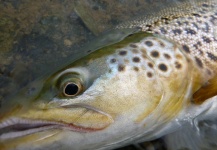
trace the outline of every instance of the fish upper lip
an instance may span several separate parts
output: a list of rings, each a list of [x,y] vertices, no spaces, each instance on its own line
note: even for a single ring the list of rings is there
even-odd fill
[[[51,129],[65,129],[70,130],[76,132],[90,132],[97,131],[97,129],[94,129],[82,127],[77,126],[72,123],[70,124],[65,123],[48,121],[38,120],[34,120],[19,118],[11,118],[1,123],[0,124],[0,141],[3,140],[12,139],[10,138],[15,138],[43,131]]]
[[[72,123],[67,123],[56,121],[37,120],[23,118],[15,117],[10,117],[12,118],[7,119],[2,122],[0,122],[0,141],[4,141],[4,140],[16,138],[24,136],[43,131],[53,129],[65,129],[76,132],[92,132],[104,129],[105,128],[97,129],[91,128],[78,126]],[[89,109],[107,116],[112,119],[112,117],[108,114],[92,106],[84,104],[78,103],[77,104],[65,105],[60,106],[60,107],[67,108],[75,108],[80,107]]]

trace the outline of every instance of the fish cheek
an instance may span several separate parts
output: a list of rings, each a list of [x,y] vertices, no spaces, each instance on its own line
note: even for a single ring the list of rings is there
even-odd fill
[[[106,80],[99,80],[97,84],[97,85],[99,85],[93,88],[99,89],[103,89],[103,94],[99,95],[91,102],[91,106],[92,105],[103,110],[108,113],[114,117],[119,116],[126,115],[130,118],[134,118],[133,122],[134,121],[138,121],[142,120],[150,113],[151,113],[158,104],[161,98],[163,91],[160,85],[161,84],[157,82],[157,80],[152,79],[148,79],[147,74],[143,73],[139,75],[131,72],[126,72],[118,74],[113,77]]]

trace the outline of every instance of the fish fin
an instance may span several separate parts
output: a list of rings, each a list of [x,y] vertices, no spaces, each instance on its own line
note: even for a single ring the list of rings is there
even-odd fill
[[[201,104],[208,99],[216,95],[217,95],[217,76],[215,76],[215,77],[209,80],[206,84],[206,85],[203,86],[193,94],[193,102],[196,104]]]
[[[216,150],[217,148],[217,140],[216,142],[217,136],[217,129],[213,128],[210,127],[214,125],[217,127],[217,122],[213,123],[212,125],[208,125],[206,121],[203,122],[199,124],[202,124],[203,124],[203,128],[201,125],[200,130],[203,130],[201,131],[197,131],[197,129],[190,125],[186,126],[183,128],[175,132],[165,136],[163,139],[167,149],[170,150],[199,150],[203,149]]]
[[[180,129],[161,138],[164,140],[165,146],[168,150],[216,150],[217,148],[217,115],[216,117],[217,109],[217,97],[215,97],[210,99],[213,103],[208,107],[206,111],[204,111],[199,115],[191,122],[187,122],[183,125],[182,125]],[[198,107],[199,110],[202,107]],[[203,106],[206,107],[208,106]]]
[[[93,15],[91,12],[92,12],[90,7],[88,7],[88,3],[82,0],[75,2],[75,6],[74,9],[76,13],[81,19],[87,28],[93,33],[95,34],[93,35],[97,35],[101,33],[105,30],[102,26],[98,26],[100,25],[94,20]]]

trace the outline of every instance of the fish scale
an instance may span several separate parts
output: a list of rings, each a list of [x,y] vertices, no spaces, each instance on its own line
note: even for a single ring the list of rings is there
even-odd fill
[[[216,69],[217,57],[217,42],[215,32],[217,24],[217,10],[214,12],[206,12],[209,10],[205,9],[209,6],[207,5],[202,5],[204,9],[204,10],[190,17],[176,19],[170,22],[170,24],[167,24],[154,28],[152,32],[157,33],[166,37],[167,38],[172,40],[178,43],[182,48],[185,53],[185,54],[189,55],[192,60],[193,60],[200,70],[204,73],[206,77],[211,75],[211,76],[216,73]]]
[[[147,28],[148,24],[135,21],[128,26],[124,24],[117,27],[117,28],[136,27],[134,26],[141,27],[143,31],[151,33],[162,36],[176,43],[181,47],[183,52],[192,60],[194,64],[199,70],[203,75],[204,80],[208,80],[213,77],[216,73],[217,53],[217,37],[216,39],[217,33],[216,31],[217,27],[217,3],[214,1],[205,1],[203,2],[199,1],[198,6],[193,13],[189,13],[183,14],[179,17],[176,16],[166,17],[155,22],[155,24],[150,24],[150,28]],[[194,8],[189,8],[192,9]]]

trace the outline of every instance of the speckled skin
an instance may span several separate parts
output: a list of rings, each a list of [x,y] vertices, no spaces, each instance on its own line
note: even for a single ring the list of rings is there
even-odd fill
[[[147,24],[146,22],[142,22],[134,21],[128,25],[126,24],[118,26],[118,28],[133,27],[141,27],[143,31],[149,32],[166,38],[178,44],[182,48],[182,52],[186,54],[195,64],[204,76],[204,78],[210,78],[216,73],[217,53],[217,36],[216,31],[217,27],[217,5],[215,1],[200,1],[194,2],[196,6],[189,7],[191,6],[186,4],[189,8],[189,10],[196,9],[190,13],[186,11],[177,14],[175,13],[168,17],[166,12],[162,11],[160,13],[162,18],[155,21],[155,17],[153,20],[154,24]],[[178,8],[174,8],[175,12],[179,12]]]

